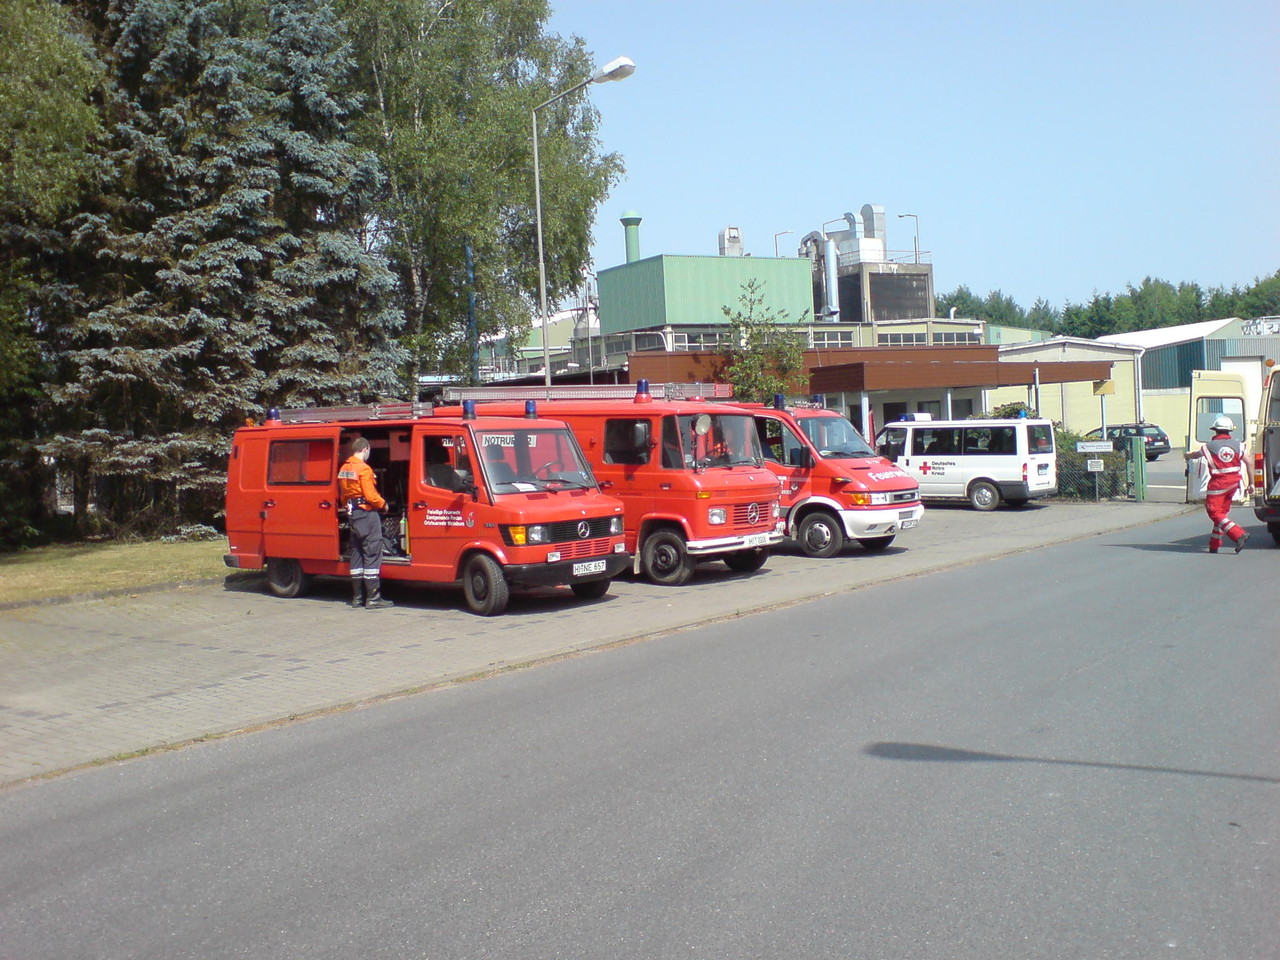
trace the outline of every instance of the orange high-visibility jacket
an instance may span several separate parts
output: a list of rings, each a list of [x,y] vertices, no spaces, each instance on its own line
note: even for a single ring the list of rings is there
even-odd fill
[[[387,504],[376,489],[374,470],[358,456],[353,455],[346,461],[338,472],[339,492],[344,504],[353,499],[362,498],[370,508],[384,510]]]

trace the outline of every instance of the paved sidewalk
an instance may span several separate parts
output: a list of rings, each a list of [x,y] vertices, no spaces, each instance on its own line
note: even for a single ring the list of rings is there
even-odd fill
[[[873,554],[854,547],[835,560],[814,560],[780,551],[756,574],[732,574],[720,563],[701,565],[692,583],[673,589],[630,579],[616,580],[606,599],[580,602],[566,589],[514,596],[505,616],[484,619],[466,611],[459,591],[388,587],[398,606],[384,611],[351,611],[346,583],[322,581],[309,597],[283,601],[266,594],[260,579],[238,577],[169,590],[0,611],[0,785],[59,772],[87,764],[364,703],[514,667],[975,561],[1160,520],[1196,509],[1175,503],[1051,504],[987,513],[952,507],[929,508],[919,529],[901,536],[885,553]]]

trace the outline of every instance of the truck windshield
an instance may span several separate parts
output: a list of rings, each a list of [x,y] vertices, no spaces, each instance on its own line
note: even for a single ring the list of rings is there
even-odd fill
[[[678,415],[675,419],[678,437],[674,439],[678,442],[684,466],[699,469],[745,465],[760,465],[763,456],[752,418],[749,414],[713,414]],[[668,443],[666,427],[664,423],[664,444]]]
[[[477,444],[482,454],[483,468],[490,491],[496,494],[524,493],[558,489],[590,489],[596,487],[596,482],[572,435],[567,429],[533,428],[510,431],[477,431]]]
[[[824,416],[820,417],[797,417],[797,421],[804,432],[818,450],[821,457],[839,459],[874,457],[878,456],[858,432],[851,422],[842,416]]]

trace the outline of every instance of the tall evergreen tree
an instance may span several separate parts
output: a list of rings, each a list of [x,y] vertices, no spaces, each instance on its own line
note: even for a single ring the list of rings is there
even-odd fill
[[[213,516],[221,496],[229,430],[271,404],[348,401],[398,393],[392,274],[360,240],[379,181],[374,158],[353,146],[347,131],[355,104],[339,94],[348,66],[337,25],[324,0],[276,0],[246,5],[220,0],[139,0],[112,9],[102,21],[102,49],[116,81],[109,103],[111,180],[97,208],[82,211],[61,262],[64,281],[78,296],[47,305],[52,345],[61,359],[62,375],[51,392],[63,427],[43,448],[93,478],[101,514],[122,529],[149,530]]]

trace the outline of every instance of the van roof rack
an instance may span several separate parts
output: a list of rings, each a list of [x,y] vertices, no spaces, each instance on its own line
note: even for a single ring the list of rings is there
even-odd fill
[[[433,404],[428,402],[399,402],[344,406],[308,407],[277,410],[277,419],[285,423],[319,423],[349,420],[353,421],[418,419],[433,416]]]
[[[476,387],[446,386],[443,392],[445,400],[455,402],[466,400],[559,400],[582,399],[633,399],[637,393],[638,384],[581,384],[577,385],[527,386],[498,386]],[[719,383],[690,383],[666,382],[649,384],[649,395],[656,399],[674,400],[699,398],[706,399],[728,399],[732,397],[732,385]]]

